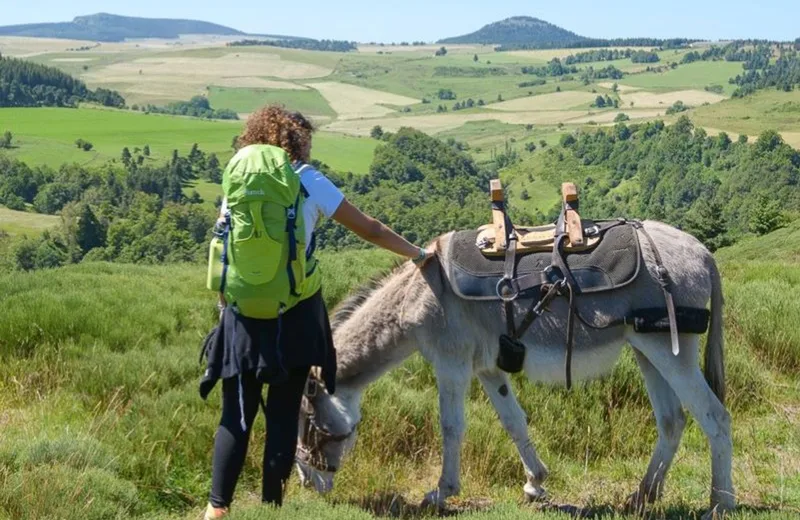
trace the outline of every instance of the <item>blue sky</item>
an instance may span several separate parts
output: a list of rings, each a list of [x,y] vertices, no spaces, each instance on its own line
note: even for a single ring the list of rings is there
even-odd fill
[[[308,0],[302,1],[260,0],[216,1],[198,0],[137,0],[133,1],[95,0],[3,0],[4,6],[0,12],[0,25],[71,20],[74,16],[102,11],[133,16],[191,18],[211,21],[253,33],[272,33],[364,41],[434,40],[477,30],[484,24],[514,15],[535,16],[585,36],[609,38],[642,36],[659,37],[691,37],[715,39],[752,38],[791,40],[800,37],[800,0],[772,0],[762,3],[751,0],[654,0],[623,1],[573,0],[561,1],[510,0],[494,2],[486,0],[405,0],[390,2],[375,0]]]

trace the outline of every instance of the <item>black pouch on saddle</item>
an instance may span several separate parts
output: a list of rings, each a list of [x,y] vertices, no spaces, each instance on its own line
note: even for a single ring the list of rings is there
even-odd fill
[[[497,360],[497,366],[502,370],[509,373],[516,373],[522,371],[525,355],[525,346],[519,341],[503,333],[499,339],[499,354]]]
[[[670,329],[668,313],[666,308],[649,308],[634,311],[632,317],[628,319],[628,324],[632,324],[636,333],[669,333]],[[678,332],[683,333],[702,334],[707,331],[710,317],[710,313],[707,309],[703,309],[684,307],[675,307]]]

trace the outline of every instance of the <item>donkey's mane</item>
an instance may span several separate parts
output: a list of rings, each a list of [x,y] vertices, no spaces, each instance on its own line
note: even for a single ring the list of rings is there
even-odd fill
[[[346,298],[334,309],[331,321],[331,328],[334,331],[352,316],[353,313],[360,308],[373,293],[382,286],[385,281],[399,270],[404,264],[403,260],[398,260],[391,268],[376,275],[360,286]]]

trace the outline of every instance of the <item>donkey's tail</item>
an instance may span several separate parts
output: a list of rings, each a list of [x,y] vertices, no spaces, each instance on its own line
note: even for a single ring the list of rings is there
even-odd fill
[[[723,300],[721,280],[720,274],[715,261],[711,257],[710,262],[710,269],[712,289],[711,297],[710,324],[705,352],[704,375],[710,387],[719,400],[724,404],[726,392],[724,356],[723,321]]]

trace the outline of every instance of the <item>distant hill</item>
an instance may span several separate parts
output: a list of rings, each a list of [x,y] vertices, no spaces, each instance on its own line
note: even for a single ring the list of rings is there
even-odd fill
[[[200,34],[238,36],[246,33],[228,27],[203,21],[172,19],[153,19],[121,16],[103,13],[76,17],[72,22],[29,24],[0,27],[0,36],[40,37],[115,42],[122,41],[126,39],[157,38],[173,39],[183,34]]]
[[[519,45],[565,46],[588,39],[572,32],[542,20],[536,18],[524,16],[517,16],[487,25],[475,32],[466,35],[443,39],[438,43],[447,44],[494,44],[514,46]]]

